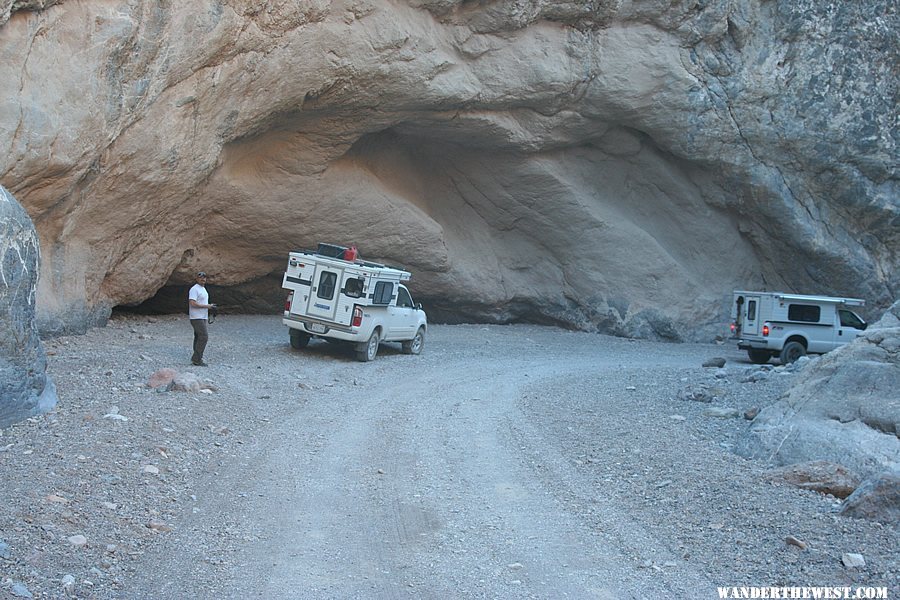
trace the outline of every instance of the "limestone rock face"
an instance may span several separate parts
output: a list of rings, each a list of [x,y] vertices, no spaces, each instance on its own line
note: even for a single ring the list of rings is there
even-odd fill
[[[16,11],[41,10],[59,2],[61,0],[0,0],[0,27],[8,21],[12,13]]]
[[[37,237],[32,224],[21,205],[0,185],[0,427],[51,409],[56,403],[55,387],[46,374],[46,360],[35,324],[34,313],[39,249]]]
[[[707,339],[721,329],[731,289],[757,288],[859,296],[885,308],[900,291],[900,209],[898,203],[896,6],[886,0],[839,3],[808,0],[575,2],[553,0],[473,2],[458,0],[315,0],[299,3],[222,0],[164,3],[99,0],[26,2],[3,1],[0,10],[0,181],[19,197],[37,226],[45,256],[38,294],[39,323],[47,331],[79,330],[104,320],[112,306],[144,302],[165,287],[187,284],[199,268],[211,273],[211,284],[266,298],[276,311],[282,295],[277,282],[288,251],[325,242],[359,245],[363,258],[402,265],[413,271],[413,292],[436,319],[528,320],[621,334],[671,339]]]
[[[798,375],[798,380],[778,402],[762,410],[738,446],[740,454],[784,465],[816,460],[824,460],[843,465],[864,479],[875,476],[884,471],[900,471],[900,396],[896,393],[900,382],[900,301],[881,319],[850,344],[825,355]]]

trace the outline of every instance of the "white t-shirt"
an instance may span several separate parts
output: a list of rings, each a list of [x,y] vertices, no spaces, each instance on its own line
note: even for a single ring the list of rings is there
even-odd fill
[[[205,287],[199,284],[195,284],[190,290],[189,295],[189,300],[193,300],[200,304],[209,304],[209,296]],[[208,308],[198,308],[191,306],[189,301],[189,319],[208,319]]]

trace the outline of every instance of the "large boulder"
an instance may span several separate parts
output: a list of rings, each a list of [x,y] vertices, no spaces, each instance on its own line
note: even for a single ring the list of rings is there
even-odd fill
[[[883,0],[846,2],[746,0],[635,0],[627,2],[408,0],[269,2],[177,2],[6,0],[0,13],[0,81],[11,83],[0,90],[0,182],[13,189],[36,223],[45,257],[38,295],[38,321],[49,332],[80,330],[106,320],[112,306],[145,302],[163,288],[185,285],[200,268],[211,273],[210,285],[233,287],[232,304],[265,298],[274,313],[282,299],[278,276],[290,250],[322,242],[357,243],[364,258],[411,268],[415,296],[441,319],[504,321],[522,319],[627,335],[675,340],[708,339],[721,332],[730,290],[752,288],[857,295],[884,309],[900,285],[896,116],[897,13]]]
[[[843,465],[864,479],[876,476],[885,471],[900,471],[900,357],[900,300],[881,319],[850,344],[827,354],[801,372],[796,382],[778,402],[762,410],[738,445],[738,451],[746,456],[761,459],[779,465],[824,460]]]
[[[32,222],[25,211],[7,190],[0,185],[0,427],[51,409],[56,403],[55,387],[46,373],[46,359],[35,324],[35,290],[38,274],[39,244]]]
[[[841,507],[841,514],[852,517],[874,520],[895,525],[900,523],[900,474],[889,471],[872,477],[857,488]]]

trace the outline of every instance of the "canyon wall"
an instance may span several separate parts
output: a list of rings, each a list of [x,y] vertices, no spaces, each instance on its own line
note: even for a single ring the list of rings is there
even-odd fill
[[[39,323],[46,333],[81,330],[104,321],[113,306],[138,304],[187,283],[201,269],[235,306],[281,306],[280,274],[288,251],[326,242],[358,245],[364,258],[406,267],[413,272],[413,292],[434,317],[449,320],[527,320],[619,334],[668,339],[708,339],[723,330],[731,289],[753,288],[864,297],[873,316],[900,295],[900,189],[898,173],[898,16],[896,2],[617,0],[586,3],[561,0],[368,0],[139,2],[135,0],[1,1],[0,22],[0,182],[18,197],[36,225],[44,256],[37,301]]]

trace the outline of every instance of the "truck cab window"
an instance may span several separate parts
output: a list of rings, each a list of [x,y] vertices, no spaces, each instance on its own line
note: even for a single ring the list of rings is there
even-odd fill
[[[413,308],[413,303],[410,295],[407,290],[402,287],[398,289],[398,295],[397,306],[402,307]]]
[[[820,320],[821,310],[819,306],[802,304],[789,304],[788,309],[788,320],[793,321],[813,323],[818,323]]]
[[[333,298],[335,289],[336,279],[337,277],[335,272],[323,271],[320,277],[317,291],[317,295],[319,298],[329,300]]]
[[[861,330],[865,329],[865,322],[854,313],[848,310],[839,310],[839,314],[841,326],[845,327],[849,327]]]

